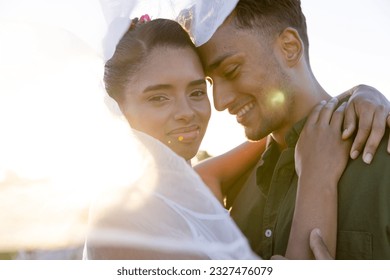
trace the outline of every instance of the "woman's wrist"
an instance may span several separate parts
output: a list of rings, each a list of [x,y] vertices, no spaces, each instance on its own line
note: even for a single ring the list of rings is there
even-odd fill
[[[301,173],[298,180],[300,189],[301,188],[315,188],[324,190],[328,190],[332,192],[332,194],[335,190],[337,194],[337,187],[339,179],[340,178],[334,176],[330,176],[326,178],[319,178],[314,172],[306,174],[307,173]]]

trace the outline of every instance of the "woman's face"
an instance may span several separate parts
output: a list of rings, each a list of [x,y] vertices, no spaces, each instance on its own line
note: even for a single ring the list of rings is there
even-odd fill
[[[210,103],[207,94],[207,89],[205,77],[200,60],[195,52],[190,48],[159,47],[153,50],[150,54],[138,73],[132,78],[127,87],[123,98],[119,105],[121,109],[132,128],[147,133],[168,146],[179,155],[188,160],[195,156],[205,133],[211,113]]]

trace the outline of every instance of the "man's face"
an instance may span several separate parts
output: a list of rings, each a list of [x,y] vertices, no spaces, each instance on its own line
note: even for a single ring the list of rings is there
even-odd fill
[[[267,135],[284,127],[289,117],[289,108],[292,102],[287,86],[289,81],[281,55],[277,47],[277,40],[266,40],[265,36],[249,30],[238,29],[228,20],[221,26],[207,43],[198,48],[206,72],[213,80],[214,104],[216,109],[220,111],[227,109],[231,114],[236,115],[237,121],[244,126],[247,138],[251,140],[259,140]]]

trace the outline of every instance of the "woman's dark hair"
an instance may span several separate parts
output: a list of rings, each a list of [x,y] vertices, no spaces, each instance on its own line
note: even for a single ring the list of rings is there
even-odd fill
[[[157,47],[169,47],[182,48],[191,47],[196,53],[196,49],[187,32],[175,21],[164,19],[157,19],[143,23],[137,23],[137,20],[133,20],[132,24],[119,42],[111,59],[107,61],[105,65],[104,80],[105,86],[108,94],[118,102],[121,98],[126,90],[128,83],[143,64],[153,49]]]

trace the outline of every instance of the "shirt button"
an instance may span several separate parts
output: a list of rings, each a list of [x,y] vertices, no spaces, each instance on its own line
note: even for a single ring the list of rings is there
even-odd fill
[[[268,229],[265,231],[265,236],[269,238],[270,237],[272,236],[272,230]]]

